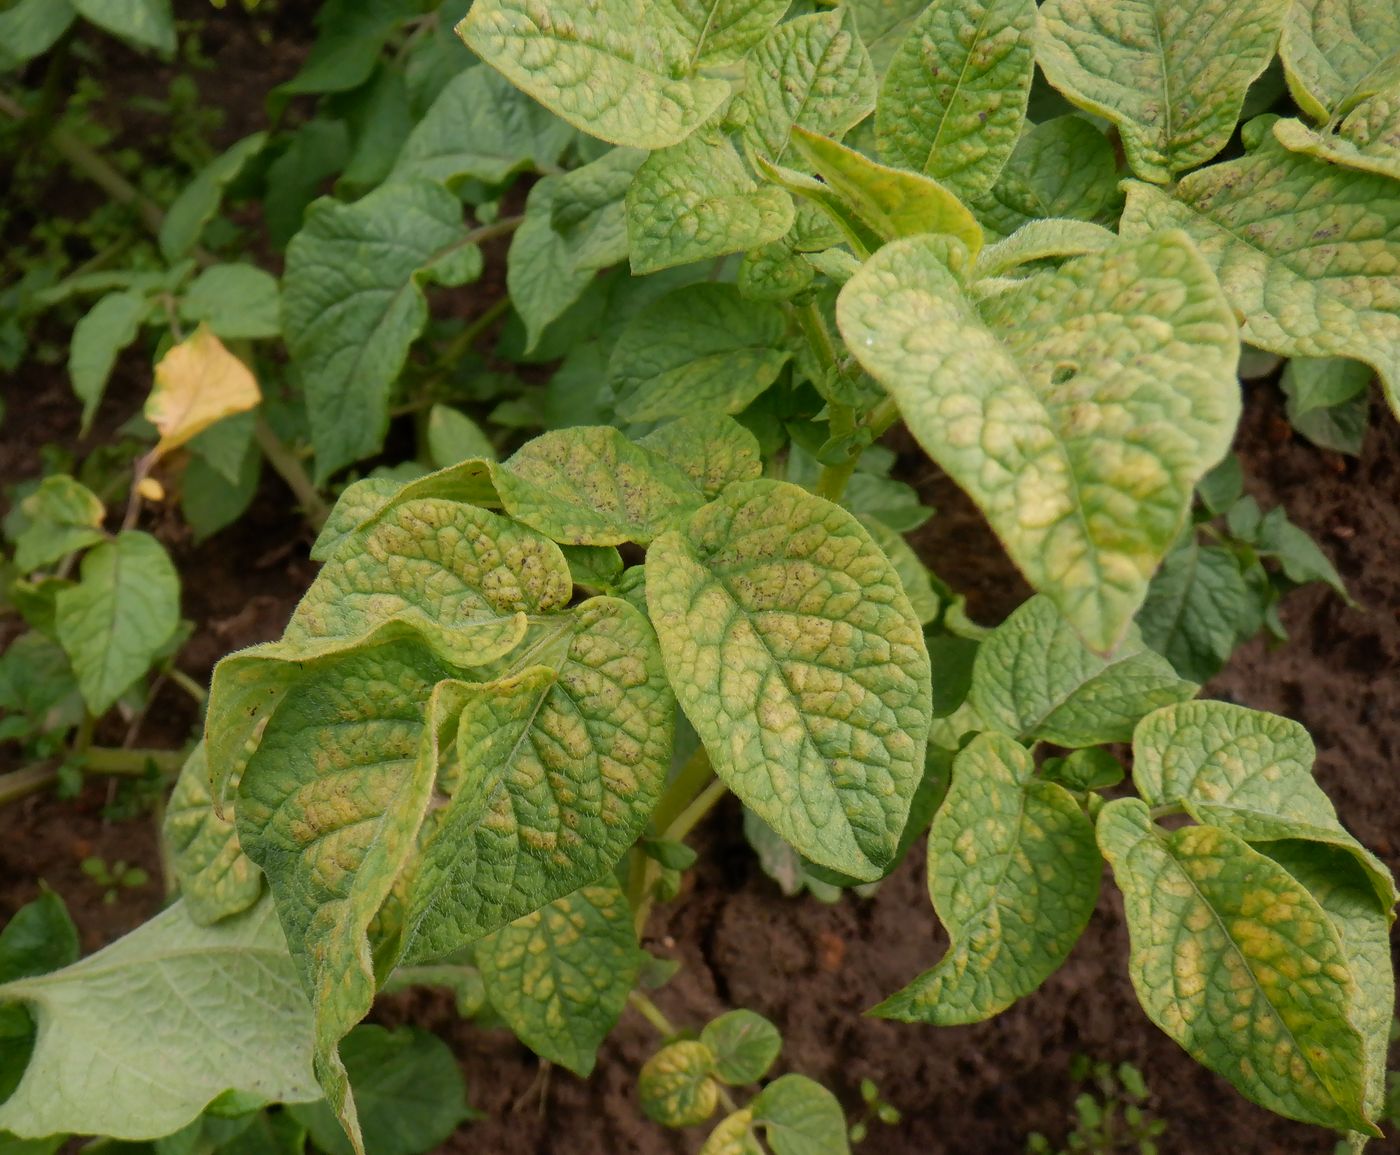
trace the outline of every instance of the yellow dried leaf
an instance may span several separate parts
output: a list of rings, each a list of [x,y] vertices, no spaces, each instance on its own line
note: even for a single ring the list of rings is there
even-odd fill
[[[138,492],[144,499],[158,503],[163,502],[165,498],[165,490],[161,483],[154,478],[148,477],[141,479],[136,486]]]
[[[202,325],[189,338],[170,349],[157,365],[155,371],[155,386],[145,404],[145,415],[162,435],[151,457],[158,459],[224,418],[256,407],[262,399],[255,376],[242,361],[230,352],[208,328]]]

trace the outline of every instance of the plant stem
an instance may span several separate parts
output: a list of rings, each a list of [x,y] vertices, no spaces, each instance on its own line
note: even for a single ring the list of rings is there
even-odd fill
[[[114,777],[138,777],[146,773],[147,763],[152,763],[164,774],[175,774],[183,764],[186,755],[178,751],[151,749],[121,749],[89,746],[80,756],[85,772]],[[33,765],[0,775],[0,807],[40,790],[58,779],[60,761],[52,761]]]
[[[509,296],[502,296],[494,302],[450,341],[440,359],[450,367],[471,350],[479,338],[506,313],[510,306]]]
[[[838,465],[824,467],[818,479],[815,490],[818,496],[834,503],[839,503],[860,459],[860,453],[852,454],[845,462]]]
[[[173,683],[186,692],[197,704],[202,705],[208,700],[208,690],[202,686],[178,668],[171,666],[166,672],[167,676]]]
[[[670,841],[682,841],[704,817],[729,791],[722,779],[714,778],[668,827],[663,837]]]
[[[293,492],[311,526],[319,531],[329,516],[329,508],[321,497],[298,458],[275,433],[262,412],[258,411],[255,421],[255,436],[265,458]]]
[[[1181,815],[1187,813],[1180,803],[1167,803],[1150,808],[1149,818],[1154,821],[1161,818]]]
[[[712,771],[708,756],[703,745],[699,745],[666,787],[653,812],[651,821],[653,829],[659,832],[666,831],[679,814],[683,812],[711,779]]]
[[[16,801],[43,788],[55,780],[58,775],[58,766],[53,764],[37,764],[15,771],[0,775],[0,806]]]

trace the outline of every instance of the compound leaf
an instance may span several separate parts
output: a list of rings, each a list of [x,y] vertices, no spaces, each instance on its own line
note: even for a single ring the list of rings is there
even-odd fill
[[[1127,237],[1175,226],[1188,231],[1213,269],[1232,305],[1244,315],[1241,337],[1252,345],[1287,356],[1345,356],[1366,362],[1378,372],[1391,407],[1400,414],[1400,302],[1390,290],[1400,261],[1400,204],[1393,181],[1370,173],[1351,171],[1284,149],[1271,135],[1251,153],[1182,178],[1173,197],[1147,185],[1131,183],[1121,229]]]
[[[863,880],[880,878],[897,845],[922,770],[931,692],[928,659],[918,622],[892,565],[850,513],[789,483],[760,480],[733,484],[694,517],[684,532],[670,531],[654,543],[648,557],[647,596],[669,677],[719,776],[771,827],[812,861]]]
[[[1037,778],[1031,753],[1005,734],[981,733],[954,761],[951,787],[933,822],[929,844],[929,886],[935,910],[950,934],[951,947],[940,963],[874,1009],[882,1017],[947,1025],[981,1022],[1036,989],[1062,964],[1087,923],[1097,900],[1101,868],[1092,826],[1071,794],[1060,785]]]
[[[711,140],[703,131],[672,147],[653,153],[642,165],[626,194],[628,239],[632,272],[642,274],[762,246],[783,237],[793,225],[794,211],[790,195],[772,183],[760,186],[750,177],[733,145],[726,139]]]
[[[1304,112],[1320,122],[1342,113],[1394,77],[1400,45],[1400,9],[1381,0],[1296,0],[1290,5],[1279,47],[1291,93]]]
[[[772,161],[783,159],[794,126],[838,138],[874,110],[877,94],[877,80],[868,54],[857,32],[852,15],[843,8],[794,18],[776,27],[746,59],[742,100],[745,142]]]
[[[241,912],[256,902],[262,891],[262,874],[242,851],[232,819],[217,813],[213,807],[205,743],[199,742],[186,760],[166,808],[163,831],[186,910],[193,921],[201,925],[209,925]]]
[[[638,442],[645,449],[683,471],[707,498],[713,498],[730,483],[755,479],[762,473],[761,449],[754,435],[732,418],[711,413],[687,416],[664,424]]]
[[[1287,839],[1314,841],[1338,847],[1354,857],[1373,885],[1378,899],[1388,911],[1398,899],[1389,871],[1342,827],[1331,802],[1312,776],[1315,748],[1305,728],[1290,719],[1220,701],[1203,700],[1164,707],[1143,719],[1133,736],[1133,778],[1140,794],[1151,805],[1179,805],[1197,821],[1225,828],[1252,844]]]
[[[730,85],[722,80],[686,75],[704,43],[686,38],[672,21],[647,18],[648,6],[640,0],[484,0],[474,4],[457,29],[470,48],[522,90],[574,126],[612,144],[656,150],[677,143],[705,122],[729,96]]]
[[[311,1071],[312,1020],[270,900],[212,927],[199,927],[180,902],[105,949],[63,970],[0,985],[0,1002],[19,1000],[27,1004],[38,1026],[38,1039],[25,1076],[12,1097],[0,1106],[0,1127],[25,1138],[72,1132],[133,1140],[155,1139],[187,1125],[214,1099],[227,1091],[241,1092],[260,1102],[307,1102],[320,1096]]]
[[[1034,33],[1036,10],[1034,0],[934,0],[916,20],[894,54],[882,85],[876,122],[881,155],[937,179],[964,198],[990,190],[1016,144],[1024,119],[1034,68]]]
[[[1198,686],[1179,679],[1165,658],[1147,648],[1133,630],[1110,656],[1101,656],[1089,650],[1046,596],[1029,598],[978,647],[968,700],[981,716],[1002,731],[1022,738],[1047,741],[1073,748],[1129,741],[1138,722],[1157,708],[1193,697]]]
[[[645,545],[675,521],[701,506],[704,498],[689,477],[677,467],[625,438],[618,430],[607,426],[581,426],[546,433],[526,444],[496,472],[496,486],[504,506],[512,516],[563,544],[615,545],[629,541]]]
[[[859,362],[891,392],[916,439],[976,501],[1031,584],[1047,595],[1093,650],[1108,651],[1120,640],[1146,594],[1148,580],[1184,523],[1195,483],[1228,449],[1240,409],[1235,321],[1207,266],[1183,233],[1175,232],[1109,247],[1028,279],[973,305],[944,261],[947,243],[935,237],[905,239],[882,248],[844,287],[836,305],[840,331]]]
[[[310,207],[304,226],[288,246],[283,298],[283,319],[288,348],[302,378],[316,454],[316,477],[322,482],[337,469],[380,450],[388,425],[389,388],[402,370],[409,348],[425,326],[428,314],[422,286],[428,279],[456,285],[476,279],[483,265],[480,250],[468,240],[459,200],[439,185],[418,181],[385,185],[351,205],[324,199]]]
[[[595,1065],[597,1048],[619,1018],[646,954],[636,944],[631,910],[611,872],[598,881],[521,918],[477,943],[475,954],[490,1003],[520,1039],[538,1055],[586,1077]]]
[[[608,370],[618,397],[617,412],[627,421],[650,422],[672,417],[739,413],[772,384],[792,354],[783,347],[787,321],[778,307],[744,300],[733,285],[702,283],[681,288],[646,306],[631,319],[613,348]]]
[[[1246,6],[1211,0],[1048,0],[1040,7],[1037,59],[1049,80],[1076,103],[1118,125],[1130,166],[1143,179],[1164,183],[1210,159],[1227,144],[1242,110],[1247,89],[1272,60],[1290,0],[1266,0]]]
[[[1131,944],[1130,972],[1137,995],[1149,1017],[1199,1062],[1230,1080],[1244,1096],[1281,1115],[1338,1129],[1378,1133],[1364,1113],[1365,1056],[1363,1040],[1348,1019],[1357,986],[1335,927],[1314,898],[1282,867],[1228,831],[1212,826],[1191,826],[1168,833],[1152,826],[1147,805],[1137,799],[1120,799],[1105,805],[1097,821],[1097,839],[1122,892]]]
[[[456,744],[456,782],[439,773],[439,790],[452,799],[433,813],[422,837],[419,856],[405,889],[405,960],[437,959],[578,888],[616,863],[643,829],[664,784],[671,748],[674,706],[652,630],[640,612],[617,598],[596,598],[552,622],[528,650],[533,666],[482,686],[452,681],[436,688],[427,723],[438,746]]]
[[[542,170],[557,164],[574,135],[573,130],[529,97],[494,69],[473,67],[450,79],[405,141],[392,169],[391,180],[425,179],[450,185],[469,179],[496,186],[523,169]]]
[[[80,583],[57,593],[55,623],[57,638],[69,656],[85,702],[94,715],[102,715],[133,682],[141,676],[178,627],[180,618],[180,580],[162,544],[142,531],[125,530],[114,539],[95,546],[82,558]]]

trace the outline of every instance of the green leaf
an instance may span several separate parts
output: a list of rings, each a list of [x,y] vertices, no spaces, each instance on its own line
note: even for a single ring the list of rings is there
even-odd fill
[[[205,228],[218,212],[225,190],[240,174],[248,163],[262,151],[267,139],[266,132],[258,132],[243,138],[203,168],[181,192],[166,211],[159,230],[158,241],[162,256],[172,263],[189,254],[197,246]]]
[[[171,0],[65,0],[83,17],[105,30],[137,46],[151,48],[167,56],[173,54],[177,46],[174,18],[171,8]]]
[[[1356,985],[1335,928],[1321,907],[1289,873],[1230,832],[1211,826],[1191,826],[1170,833],[1153,827],[1144,802],[1122,798],[1103,807],[1097,822],[1098,841],[1122,892],[1131,944],[1130,975],[1147,1016],[1202,1064],[1227,1078],[1248,1098],[1283,1116],[1330,1127],[1376,1133],[1363,1111],[1365,1068],[1363,1040],[1347,1020]]]
[[[611,872],[598,881],[521,918],[479,942],[475,951],[490,1003],[525,1045],[542,1057],[584,1077],[592,1072],[598,1047],[619,1018],[646,956],[636,945],[631,911]]]
[[[739,292],[747,299],[766,302],[782,302],[791,300],[804,292],[815,278],[815,269],[805,256],[796,252],[786,241],[776,241],[747,252],[742,259],[736,277]]]
[[[1056,760],[1053,769],[1048,759],[1042,766],[1042,774],[1051,780],[1058,782],[1070,790],[1083,792],[1101,790],[1117,785],[1124,777],[1123,765],[1107,750],[1095,747],[1075,750],[1062,759]]]
[[[420,838],[420,852],[405,884],[404,956],[408,962],[439,958],[580,887],[616,863],[642,831],[660,795],[671,754],[674,706],[652,631],[638,610],[616,598],[597,598],[549,624],[526,653],[533,664],[485,686],[453,681],[438,686],[429,705],[430,740],[442,751],[455,751],[452,773],[439,772],[438,790],[451,800],[434,810]]]
[[[1297,584],[1320,582],[1327,584],[1349,604],[1354,605],[1344,583],[1331,562],[1313,539],[1301,528],[1289,521],[1282,507],[1275,507],[1261,521],[1253,540],[1261,555],[1277,560],[1286,578]]]
[[[105,515],[105,507],[98,497],[69,475],[61,474],[44,478],[35,490],[20,501],[19,508],[27,524],[15,537],[14,566],[22,573],[30,573],[50,565],[71,553],[102,541],[105,536],[101,528]]]
[[[1400,414],[1400,305],[1391,292],[1395,268],[1400,265],[1400,199],[1394,195],[1394,181],[1367,173],[1349,171],[1286,150],[1270,136],[1248,155],[1184,177],[1172,197],[1147,185],[1130,184],[1122,225],[1124,235],[1131,236],[1178,225],[1191,235],[1216,273],[1228,299],[1245,317],[1240,336],[1255,346],[1284,355],[1314,357],[1343,356],[1366,362],[1378,372],[1392,408]]]
[[[699,131],[677,145],[653,153],[640,168],[626,195],[628,240],[632,273],[639,275],[762,246],[782,238],[794,224],[792,200],[782,188],[753,182],[733,145],[725,138],[712,139]]]
[[[952,942],[948,952],[938,965],[880,1004],[872,1013],[904,1021],[951,1025],[978,1022],[991,1017],[1039,987],[1065,960],[1092,914],[1098,895],[1101,867],[1090,822],[1067,789],[1036,777],[1031,753],[1003,733],[983,733],[973,740],[954,761],[951,788],[934,820],[929,839],[929,889],[935,909]]]
[[[1274,136],[1291,151],[1300,152],[1346,167],[1400,179],[1400,81],[1359,103],[1332,132],[1328,129],[1312,129],[1295,119],[1280,119],[1273,124]]]
[[[264,271],[251,265],[240,263],[208,266],[192,281],[180,300],[179,311],[182,319],[192,324],[204,323],[224,340],[271,338],[281,334],[280,297],[276,279]]]
[[[733,1087],[757,1082],[767,1074],[782,1048],[782,1038],[776,1026],[766,1018],[751,1011],[741,1009],[728,1012],[709,1022],[702,1030],[700,1040],[714,1055],[713,1069],[717,1078]]]
[[[1028,600],[982,642],[976,656],[969,700],[975,710],[998,729],[1026,740],[1035,739],[1073,748],[1129,741],[1139,720],[1159,707],[1192,698],[1199,686],[1179,679],[1166,659],[1146,647],[1133,629],[1110,656],[1099,656],[1088,649],[1047,597],[1037,596]]]
[[[60,592],[56,600],[56,627],[58,639],[71,660],[84,699],[94,716],[103,714],[130,684],[143,675],[179,625],[180,581],[163,545],[142,531],[125,530],[113,540],[94,547],[82,560],[80,584]]]
[[[343,1055],[360,1114],[364,1146],[371,1155],[414,1155],[439,1148],[465,1120],[475,1117],[467,1103],[462,1073],[450,1048],[434,1034],[409,1026],[391,1031],[376,1025],[360,1025],[350,1032],[343,1045]],[[306,1127],[317,1149],[330,1155],[352,1155],[352,1147],[335,1116],[324,1102],[291,1107],[290,1114]]]
[[[718,1087],[711,1076],[717,1058],[704,1041],[681,1040],[661,1048],[641,1068],[638,1079],[638,1095],[643,1112],[654,1121],[670,1128],[683,1128],[698,1125],[712,1116],[718,1105]]]
[[[1279,47],[1292,97],[1304,111],[1316,121],[1326,121],[1335,114],[1341,114],[1392,78],[1400,45],[1400,11],[1383,0],[1296,0],[1290,6]]]
[[[1115,234],[1102,226],[1088,222],[1067,219],[1029,221],[1003,240],[983,249],[976,262],[976,274],[980,279],[1004,275],[1030,262],[1103,251],[1116,240]]]
[[[322,199],[311,208],[304,226],[288,247],[283,294],[283,320],[288,348],[303,380],[315,451],[318,484],[340,468],[379,450],[388,427],[388,394],[428,316],[422,285],[429,280],[455,285],[474,280],[483,266],[480,250],[468,242],[459,201],[440,186],[416,182],[385,185],[352,205]]]
[[[1103,133],[1082,117],[1062,116],[1030,127],[1022,134],[993,188],[972,203],[983,223],[1008,236],[1031,221],[1043,218],[1068,218],[1108,224],[1121,200],[1113,147]]]
[[[29,61],[48,52],[71,26],[76,16],[69,0],[20,0],[0,12],[0,71],[16,70]]]
[[[410,133],[394,163],[391,180],[427,179],[451,186],[467,179],[498,186],[520,170],[548,170],[556,165],[574,136],[573,130],[491,68],[474,67],[452,78]]]
[[[1236,558],[1227,548],[1216,545],[1200,546],[1193,531],[1172,549],[1153,578],[1136,621],[1147,645],[1165,656],[1180,676],[1202,684],[1222,669],[1237,645],[1256,631],[1260,615],[1259,599],[1246,582]]]
[[[310,1070],[311,1020],[270,901],[208,929],[197,926],[179,903],[103,950],[58,972],[0,985],[0,1001],[20,1000],[28,1006],[38,1026],[38,1042],[22,1083],[11,1098],[0,1106],[0,1127],[26,1138],[73,1132],[133,1140],[153,1139],[183,1127],[226,1090],[251,1094],[260,1102],[307,1102],[320,1096]]]
[[[820,174],[827,184],[881,239],[888,240],[931,233],[952,237],[963,244],[974,259],[982,244],[982,229],[971,213],[951,191],[929,178],[876,163],[855,150],[795,126],[791,138],[797,154]]]
[[[134,290],[109,293],[101,298],[75,325],[70,344],[68,368],[75,395],[83,402],[81,433],[86,433],[95,415],[118,355],[135,340],[152,307],[145,294]]]
[[[744,1108],[729,1115],[715,1126],[697,1155],[764,1155],[763,1150],[751,1133],[752,1109]]]
[[[659,149],[679,142],[707,120],[727,98],[731,87],[723,80],[687,75],[703,45],[684,36],[671,20],[647,18],[648,8],[641,0],[574,0],[546,3],[541,0],[479,0],[457,29],[470,48],[518,87],[573,126],[611,143],[645,149]]]
[[[1247,90],[1272,60],[1290,0],[1266,0],[1244,7],[1217,0],[1136,0],[1127,6],[1114,0],[1046,0],[1039,12],[1037,60],[1050,82],[1079,106],[1109,119],[1118,127],[1130,167],[1142,178],[1164,184],[1211,159],[1227,144],[1239,118]],[[1216,66],[1222,58],[1230,61],[1228,69]]]
[[[790,0],[666,0],[656,6],[656,17],[674,24],[686,42],[694,45],[689,64],[691,69],[737,63],[777,24],[787,11]]]
[[[1287,416],[1294,429],[1320,448],[1356,456],[1360,454],[1369,418],[1369,385],[1373,374],[1367,365],[1340,358],[1292,358],[1285,366],[1280,384],[1285,395]]]
[[[292,135],[290,142],[280,156],[269,164],[266,175],[266,193],[262,207],[269,238],[275,248],[284,249],[302,226],[308,207],[319,196],[327,182],[342,172],[350,157],[350,141],[348,127],[344,121],[317,117],[301,125]],[[329,2],[323,13],[332,10]]]
[[[884,76],[899,46],[927,5],[927,0],[848,0],[847,7],[855,17],[862,40],[866,45],[877,73]]]
[[[317,37],[300,71],[275,91],[280,95],[312,94],[351,91],[370,79],[386,44],[401,23],[422,13],[422,0],[329,0],[316,13]]]
[[[533,185],[526,203],[525,218],[512,240],[508,255],[507,284],[512,304],[526,326],[526,353],[536,348],[547,326],[566,312],[595,280],[598,270],[627,258],[628,244],[622,199],[646,155],[632,150],[611,150],[596,162],[563,175],[546,177]]]
[[[684,287],[650,304],[633,317],[614,346],[608,371],[618,396],[617,412],[628,421],[649,422],[671,417],[739,413],[772,384],[792,354],[784,345],[786,319],[778,307],[744,300],[733,285],[704,283]]]
[[[1313,779],[1314,745],[1305,728],[1291,719],[1218,701],[1201,700],[1162,708],[1141,721],[1133,737],[1133,783],[1149,805],[1178,805],[1199,822],[1227,829],[1252,844],[1296,838],[1335,846],[1351,854],[1365,872],[1387,912],[1398,900],[1389,870],[1342,827],[1330,800]]]
[[[256,494],[261,476],[262,452],[255,440],[250,437],[244,445],[237,475],[231,480],[215,468],[206,457],[194,455],[182,479],[181,510],[194,531],[196,542],[200,542],[238,520],[251,504]]]
[[[767,1143],[775,1155],[849,1155],[845,1116],[837,1099],[824,1087],[805,1076],[790,1074],[781,1077],[766,1086],[749,1104],[753,1127],[764,1127]]]
[[[917,620],[891,563],[849,513],[788,483],[761,480],[732,485],[693,518],[684,532],[669,532],[654,543],[648,557],[647,598],[671,681],[718,774],[763,820],[811,860],[865,881],[881,877],[898,843],[922,770],[931,691],[928,659]]]
[[[715,498],[728,484],[755,479],[762,474],[761,452],[756,437],[731,418],[711,413],[688,416],[664,424],[638,442],[645,449],[684,472],[707,498]]]
[[[418,641],[398,641],[344,652],[323,663],[318,676],[287,688],[241,776],[236,802],[238,838],[245,852],[266,874],[292,957],[311,1001],[315,1022],[315,1073],[329,1104],[350,1135],[358,1138],[357,1113],[337,1044],[371,1008],[376,987],[373,951],[384,944],[375,920],[412,851],[431,798],[436,766],[422,751],[423,706],[433,685],[453,673]]]
[[[860,363],[891,392],[916,439],[979,505],[1032,586],[1047,594],[1091,648],[1107,652],[1120,640],[1147,592],[1148,580],[1185,522],[1195,482],[1228,450],[1240,409],[1235,322],[1207,266],[1184,235],[1175,231],[1079,257],[973,305],[943,260],[945,245],[937,238],[910,238],[884,247],[842,290],[836,310],[841,334]]]
[[[494,461],[497,456],[493,444],[478,424],[461,411],[442,404],[434,404],[430,411],[427,426],[427,437],[429,456],[433,464],[439,468],[447,468],[465,460]]]
[[[1297,841],[1281,841],[1262,846],[1263,852],[1283,866],[1318,902],[1338,932],[1350,969],[1356,981],[1350,1019],[1364,1041],[1367,1070],[1365,1109],[1369,1116],[1380,1117],[1384,1106],[1387,1080],[1386,1061],[1395,1009],[1395,981],[1389,942],[1389,919],[1360,867],[1344,853],[1319,844]]]
[[[163,834],[189,918],[201,925],[210,925],[246,909],[256,902],[262,893],[262,874],[242,852],[231,816],[220,816],[213,808],[205,744],[201,741],[186,760],[166,807]]]
[[[44,888],[37,898],[19,908],[0,930],[0,985],[45,974],[73,964],[80,956],[78,933],[60,896]]]
[[[503,504],[512,517],[565,544],[614,545],[629,541],[645,545],[674,522],[696,510],[704,500],[692,480],[676,466],[632,442],[611,426],[583,426],[546,433],[526,444],[499,469],[495,481]]]
[[[881,88],[876,124],[881,155],[937,179],[961,196],[971,197],[991,189],[1016,144],[1024,119],[1034,68],[1034,33],[1036,10],[1034,0],[934,0],[919,17],[894,54]]]
[[[885,553],[899,577],[902,586],[921,625],[927,625],[937,617],[942,607],[942,603],[931,582],[928,570],[901,534],[891,528],[877,517],[858,514],[860,522],[880,549]]]
[[[794,126],[838,138],[874,110],[878,85],[872,64],[849,11],[839,9],[794,18],[776,27],[746,59],[744,88],[738,102],[744,118],[743,139],[754,149],[774,162],[783,159]]]

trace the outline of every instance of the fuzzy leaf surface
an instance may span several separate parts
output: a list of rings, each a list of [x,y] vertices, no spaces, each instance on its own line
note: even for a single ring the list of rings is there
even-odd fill
[[[470,48],[519,88],[576,128],[614,144],[647,149],[663,148],[684,139],[715,112],[730,93],[727,81],[687,75],[704,41],[688,39],[672,21],[647,18],[647,6],[640,0],[486,0],[473,5],[457,30]]]
[[[936,0],[924,10],[894,54],[882,84],[876,123],[881,153],[893,161],[934,178],[965,198],[990,190],[1016,143],[1024,120],[1034,67],[1034,34],[1036,10],[1034,0]]]
[[[1400,10],[1383,0],[1296,0],[1289,8],[1279,47],[1291,93],[1301,108],[1314,119],[1323,122],[1376,90],[1394,77],[1400,51]]]
[[[521,918],[482,940],[475,952],[490,1003],[522,1041],[540,1057],[559,1064],[581,1076],[587,1076],[595,1065],[597,1048],[618,1020],[638,974],[645,954],[637,947],[630,908],[611,872],[602,879]]]
[[[389,390],[429,317],[422,284],[430,280],[455,285],[473,280],[481,273],[481,251],[467,241],[460,202],[442,186],[417,181],[385,185],[351,205],[322,199],[310,208],[304,226],[288,246],[283,296],[283,320],[288,349],[302,377],[316,456],[316,479],[322,482],[338,469],[379,450],[388,427]]]
[[[983,733],[959,754],[953,765],[952,785],[934,820],[929,841],[929,888],[937,915],[949,932],[951,947],[940,963],[874,1009],[880,1017],[947,1025],[980,1022],[1033,991],[1062,964],[1088,922],[1098,896],[1101,867],[1091,824],[1067,789],[1036,777],[1031,753],[1005,734]]]
[[[1400,181],[1400,80],[1358,104],[1332,132],[1329,128],[1313,129],[1294,119],[1281,119],[1272,126],[1275,137],[1291,151],[1302,152],[1343,167],[1365,171]],[[1400,78],[1400,62],[1395,73]]]
[[[1166,659],[1145,646],[1133,630],[1107,658],[1089,650],[1046,596],[1030,598],[983,641],[977,651],[969,697],[971,706],[998,729],[1021,738],[1043,740],[1075,749],[1131,740],[1136,723],[1157,708],[1192,697],[1199,687],[1178,678]]]
[[[1287,871],[1228,831],[1212,826],[1191,826],[1168,833],[1152,826],[1146,804],[1134,798],[1107,803],[1097,820],[1097,839],[1123,895],[1132,951],[1129,969],[1138,998],[1150,1018],[1199,1062],[1227,1078],[1243,1095],[1280,1115],[1338,1129],[1376,1133],[1364,1114],[1365,1057],[1363,1039],[1348,1020],[1356,984],[1335,927],[1318,903]]]
[[[714,498],[729,483],[756,479],[762,472],[761,452],[757,439],[734,419],[716,414],[697,414],[666,423],[639,441],[639,445],[683,471],[707,498]]]
[[[1171,227],[1184,228],[1215,271],[1231,305],[1244,315],[1241,337],[1256,347],[1287,356],[1342,356],[1364,361],[1378,372],[1392,409],[1400,414],[1400,300],[1392,290],[1400,265],[1400,201],[1393,181],[1370,173],[1351,171],[1285,149],[1269,136],[1252,153],[1184,177],[1173,197],[1148,185],[1130,184],[1121,230],[1126,237]]]
[[[1111,247],[1067,262],[974,305],[942,258],[947,246],[937,238],[910,238],[884,247],[844,287],[836,305],[839,328],[858,361],[891,392],[916,439],[976,501],[1031,584],[1047,595],[1091,648],[1106,652],[1120,640],[1143,599],[1152,572],[1173,543],[1186,516],[1195,482],[1228,450],[1240,409],[1235,322],[1209,269],[1186,237],[1177,231]]]
[[[922,772],[931,692],[928,659],[918,621],[892,565],[851,514],[788,483],[761,480],[732,485],[680,530],[655,541],[647,559],[647,595],[668,675],[718,774],[752,810],[812,861],[864,880],[879,878],[894,851]]]
[[[213,927],[199,927],[179,902],[107,948],[65,969],[0,985],[0,1002],[24,1001],[38,1024],[38,1041],[23,1079],[13,1096],[0,1106],[0,1128],[26,1138],[73,1132],[133,1140],[155,1139],[187,1125],[214,1099],[229,1090],[270,1102],[306,1102],[320,1097],[311,1069],[311,1017],[270,900]]]

